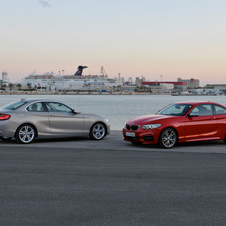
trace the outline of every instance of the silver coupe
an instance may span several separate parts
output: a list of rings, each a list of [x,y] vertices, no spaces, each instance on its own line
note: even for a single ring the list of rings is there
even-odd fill
[[[55,100],[47,99],[23,99],[9,104],[1,108],[0,109],[0,139],[7,140],[14,138],[20,143],[25,144],[31,143],[36,138],[68,137],[75,137],[88,136],[92,139],[96,140],[100,140],[110,133],[110,124],[108,123],[108,119],[99,115],[78,112],[66,104]]]

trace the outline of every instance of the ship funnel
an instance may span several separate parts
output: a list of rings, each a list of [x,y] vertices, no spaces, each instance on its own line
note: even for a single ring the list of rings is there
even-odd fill
[[[82,74],[82,72],[84,68],[89,68],[86,66],[78,66],[78,68],[76,69],[79,69],[75,72],[74,76],[81,76]]]

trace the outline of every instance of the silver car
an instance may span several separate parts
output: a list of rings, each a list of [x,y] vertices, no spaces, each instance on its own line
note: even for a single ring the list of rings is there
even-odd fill
[[[92,139],[96,140],[100,140],[110,133],[110,125],[107,118],[94,114],[81,113],[70,107],[66,104],[55,100],[47,99],[22,99],[0,108],[0,139],[5,140],[9,140],[14,137],[19,143],[26,144],[31,143],[36,138],[68,137],[75,137],[88,136]]]

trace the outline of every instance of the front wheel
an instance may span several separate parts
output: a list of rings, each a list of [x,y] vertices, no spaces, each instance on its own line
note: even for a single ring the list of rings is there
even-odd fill
[[[36,130],[35,130],[34,126],[33,126],[29,124],[23,124],[25,125],[21,125],[18,129],[16,133],[16,137],[15,137],[17,141],[18,142],[24,144],[28,144],[32,142],[35,138],[36,134]]]
[[[98,122],[94,124],[91,128],[90,133],[90,137],[95,140],[99,140],[103,139],[106,135],[106,128],[104,124],[100,122]]]
[[[177,142],[177,134],[175,130],[171,128],[165,128],[161,133],[159,137],[159,145],[163,148],[172,148]]]

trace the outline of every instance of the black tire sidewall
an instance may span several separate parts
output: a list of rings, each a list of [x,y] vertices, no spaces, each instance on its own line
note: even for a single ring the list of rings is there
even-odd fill
[[[171,128],[166,128],[164,129],[163,129],[159,136],[159,138],[158,142],[160,146],[161,147],[167,149],[169,149],[175,146],[178,140],[178,137],[176,132],[175,129]],[[176,139],[174,144],[172,145],[174,146],[168,147],[167,147],[163,144],[162,140],[162,136],[163,134],[166,130],[170,130],[174,132],[175,136],[175,140]]]
[[[29,144],[33,142],[36,136],[36,131],[34,126],[30,124],[24,124],[22,125],[17,129],[15,138],[18,143],[25,144]],[[23,126],[28,126],[32,128],[34,131],[34,137],[30,142],[26,143],[21,140],[19,136],[19,131],[20,131],[22,127],[25,127]]]
[[[91,128],[90,131],[90,135],[91,139],[96,140],[101,140],[106,136],[107,130],[107,129],[104,123],[100,122],[96,122],[98,123],[94,123]],[[105,131],[105,132],[104,136],[100,139],[96,139],[93,135],[93,128],[97,125],[99,124],[102,125],[104,127]]]

